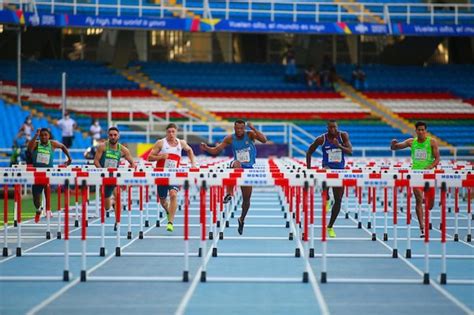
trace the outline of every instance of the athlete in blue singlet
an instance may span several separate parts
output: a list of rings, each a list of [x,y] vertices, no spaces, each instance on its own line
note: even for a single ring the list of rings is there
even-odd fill
[[[226,136],[223,141],[214,147],[209,147],[207,144],[201,143],[201,149],[213,155],[219,154],[223,149],[231,144],[234,158],[230,165],[231,168],[252,168],[255,163],[256,155],[256,149],[254,143],[255,139],[265,144],[267,141],[265,135],[259,131],[249,122],[247,125],[252,131],[246,131],[246,122],[242,120],[238,120],[234,122],[234,134]],[[252,186],[242,186],[241,188],[243,200],[242,205],[242,213],[238,221],[238,232],[240,235],[243,233],[244,221],[250,206],[250,200],[252,192]],[[224,203],[231,201],[233,187],[228,186],[227,189],[227,193],[224,199]]]
[[[352,155],[352,147],[348,133],[338,131],[337,121],[331,119],[327,124],[327,133],[321,135],[315,139],[315,140],[308,149],[306,153],[306,158],[307,168],[311,170],[311,165],[312,155],[319,146],[322,146],[323,159],[322,166],[327,169],[345,169],[345,155],[347,154]],[[333,187],[334,203],[332,208],[330,221],[328,225],[328,235],[331,237],[336,237],[333,227],[339,213],[344,190],[343,187]]]

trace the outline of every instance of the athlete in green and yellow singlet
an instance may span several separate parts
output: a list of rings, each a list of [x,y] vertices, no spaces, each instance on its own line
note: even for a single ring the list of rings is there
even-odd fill
[[[398,142],[395,138],[391,143],[391,150],[398,150],[410,147],[411,148],[412,168],[414,170],[433,169],[439,164],[440,156],[437,140],[427,136],[427,125],[423,122],[418,122],[415,124],[416,128],[416,133],[417,137],[408,139],[402,142]],[[416,211],[421,233],[420,236],[424,237],[423,204],[423,191],[419,188],[414,188],[413,190],[416,201]],[[432,209],[434,204],[434,188],[431,188],[430,191],[426,197],[429,198],[429,208]]]
[[[98,168],[118,168],[122,156],[130,163],[130,167],[134,168],[135,164],[129,150],[118,142],[120,137],[118,128],[114,127],[110,127],[108,130],[108,140],[103,143],[99,144],[97,148],[94,160],[94,165]],[[105,207],[106,211],[110,210],[112,209],[110,199],[116,186],[107,186],[104,188],[105,200]],[[120,211],[117,208],[116,211]]]
[[[54,150],[58,148],[62,150],[68,159],[65,163],[67,165],[71,164],[72,160],[67,149],[63,144],[53,140],[50,140],[51,136],[49,129],[45,128],[38,129],[35,135],[28,143],[28,149],[31,153],[33,161],[33,166],[37,168],[42,168],[53,167]],[[43,185],[33,185],[32,188],[33,198],[33,202],[36,209],[35,222],[39,222],[42,211],[41,204],[41,196],[45,186]],[[37,139],[39,136],[39,142]]]

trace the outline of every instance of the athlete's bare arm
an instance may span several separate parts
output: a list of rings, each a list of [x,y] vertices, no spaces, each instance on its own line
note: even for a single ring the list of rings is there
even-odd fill
[[[431,138],[431,146],[432,152],[434,159],[433,163],[427,167],[427,169],[431,169],[436,168],[440,161],[440,157],[439,148],[437,141],[435,139]]]
[[[402,142],[398,142],[398,140],[394,139],[391,142],[391,150],[398,150],[407,148],[411,147],[413,140],[413,138],[410,138]]]
[[[135,163],[128,148],[122,145],[121,148],[121,153],[124,157],[129,163],[131,168],[135,168]]]
[[[57,148],[61,149],[68,159],[65,163],[65,165],[69,165],[72,163],[72,159],[66,146],[63,144],[59,142],[52,140],[51,139],[51,144],[53,149],[57,149]]]
[[[227,146],[232,144],[232,135],[227,135],[221,143],[214,147],[210,147],[206,144],[205,143],[201,143],[200,146],[201,150],[209,153],[212,155],[216,155],[218,154],[227,147]]]
[[[195,157],[193,150],[187,143],[185,140],[180,140],[181,144],[182,147],[184,151],[186,151],[189,158],[191,162],[191,166],[194,168],[196,168],[196,164]]]
[[[247,122],[247,126],[252,130],[248,133],[252,140],[256,140],[255,139],[261,142],[262,143],[266,143],[267,141],[267,139],[265,135],[261,132],[256,129],[251,122]]]
[[[105,149],[106,144],[104,143],[103,143],[99,145],[98,144],[97,149],[94,158],[94,164],[97,168],[101,168],[102,166],[100,164],[100,160]]]
[[[168,156],[168,154],[166,153],[160,153],[162,149],[163,145],[163,140],[158,140],[153,147],[147,159],[149,161],[153,161],[166,160]]]
[[[323,145],[324,141],[324,137],[322,136],[320,136],[316,138],[312,144],[311,144],[306,153],[306,164],[308,169],[311,169],[311,161],[312,155],[319,146]]]

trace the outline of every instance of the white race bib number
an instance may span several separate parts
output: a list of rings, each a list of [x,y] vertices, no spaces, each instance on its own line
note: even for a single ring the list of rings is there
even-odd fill
[[[117,160],[109,159],[105,159],[104,166],[106,168],[117,168],[118,162]]]
[[[50,158],[50,154],[40,153],[38,153],[37,156],[36,162],[39,163],[45,164],[49,164]]]
[[[415,159],[418,160],[426,160],[427,158],[427,154],[426,150],[418,149],[416,149],[415,152]]]
[[[175,160],[166,159],[165,162],[165,163],[164,167],[167,168],[177,168],[177,161]]]
[[[342,150],[338,149],[333,149],[329,151],[328,152],[328,161],[331,163],[338,163],[342,161]]]
[[[244,149],[236,151],[237,155],[237,157],[236,157],[239,162],[243,162],[246,163],[250,162],[250,150],[248,149]]]

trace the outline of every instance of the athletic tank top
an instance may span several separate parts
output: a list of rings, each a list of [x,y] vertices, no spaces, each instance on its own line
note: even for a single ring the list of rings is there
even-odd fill
[[[166,139],[167,138],[163,138],[162,141],[163,141],[163,145],[160,154],[166,153],[168,156],[166,160],[161,160],[157,161],[156,166],[156,167],[161,168],[175,168],[179,167],[182,152],[182,148],[181,143],[179,139],[177,139],[178,144],[175,146],[171,146]]]
[[[121,144],[117,142],[117,150],[110,149],[110,145],[108,141],[106,143],[106,149],[103,153],[99,161],[101,167],[106,168],[117,168],[119,165],[121,157]]]
[[[324,136],[324,142],[322,148],[323,157],[323,161],[322,166],[326,168],[333,169],[345,169],[345,156],[343,151],[331,142],[328,139],[328,134],[326,133],[322,136]],[[341,134],[339,131],[338,136],[339,141],[341,144],[343,143]]]
[[[412,165],[412,169],[416,170],[423,169],[432,164],[434,160],[432,153],[431,142],[431,138],[427,137],[424,142],[420,143],[415,137],[412,143],[411,150]]]
[[[238,139],[234,133],[232,136],[232,148],[234,159],[240,162],[243,168],[251,168],[255,163],[257,151],[254,143],[252,139],[250,139],[246,131],[242,139]]]
[[[53,157],[54,151],[50,140],[46,145],[42,145],[40,141],[38,141],[37,144],[37,148],[32,152],[33,166],[36,167],[53,167]]]

